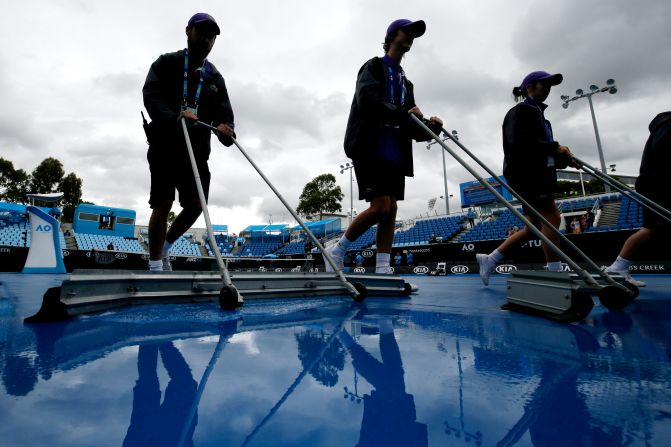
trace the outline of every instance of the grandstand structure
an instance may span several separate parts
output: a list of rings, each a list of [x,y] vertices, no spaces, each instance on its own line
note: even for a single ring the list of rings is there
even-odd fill
[[[516,226],[521,230],[525,225],[506,208],[494,208],[482,214],[471,229],[465,214],[456,214],[422,218],[407,222],[399,222],[394,235],[393,247],[411,247],[441,241],[445,243],[499,240],[506,238],[510,228]],[[60,232],[61,248],[109,251],[144,254],[148,252],[147,240],[135,238],[135,211],[91,205],[81,205],[75,209],[75,220],[67,238]],[[215,234],[215,241],[223,256],[240,258],[283,257],[304,255],[306,247],[306,236],[300,228],[282,224],[250,225],[236,238],[223,233]],[[587,232],[599,232],[636,229],[642,226],[642,206],[625,196],[616,193],[598,195],[558,201],[558,207],[567,220],[581,215],[590,209],[596,214],[594,225]],[[15,247],[30,247],[30,228],[25,205],[0,203],[0,246]],[[207,237],[199,241],[189,233],[175,241],[170,251],[170,255],[191,257],[214,256]],[[328,241],[337,240],[343,232],[338,219],[328,219],[307,224],[328,247]],[[376,229],[374,225],[352,244],[350,250],[361,250],[375,247]]]

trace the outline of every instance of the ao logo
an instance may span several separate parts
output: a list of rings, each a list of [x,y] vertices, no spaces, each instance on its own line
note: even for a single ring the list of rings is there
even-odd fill
[[[261,272],[265,272],[268,270],[264,267],[262,266],[260,267],[259,267],[258,271]]]
[[[52,230],[52,226],[47,224],[43,225],[38,225],[36,228],[36,232],[51,232]]]
[[[470,243],[466,244],[463,244],[462,249],[462,251],[474,251],[475,249],[474,244]]]
[[[500,265],[496,267],[495,271],[500,274],[504,274],[512,272],[517,270],[517,267],[513,265]]]
[[[301,267],[299,266],[297,266],[293,268],[290,270],[293,272],[299,272],[301,271]]]
[[[418,266],[414,268],[413,271],[416,274],[426,274],[429,272],[429,268],[426,266]]]
[[[461,265],[457,265],[450,268],[451,272],[455,274],[463,274],[468,273],[469,269],[467,266]]]
[[[352,270],[356,273],[365,273],[365,271],[366,271],[364,267],[357,267]]]
[[[364,258],[368,258],[373,257],[374,253],[372,250],[364,250],[363,252],[362,250],[362,255]]]

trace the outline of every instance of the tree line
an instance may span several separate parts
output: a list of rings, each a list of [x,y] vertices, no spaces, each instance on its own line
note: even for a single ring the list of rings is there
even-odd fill
[[[62,222],[72,222],[75,207],[81,203],[91,203],[82,201],[82,180],[73,172],[66,175],[61,161],[52,157],[45,158],[30,174],[22,169],[16,169],[11,161],[0,157],[0,201],[22,204],[28,204],[27,194],[45,194],[57,192],[62,192],[64,196],[62,203]]]

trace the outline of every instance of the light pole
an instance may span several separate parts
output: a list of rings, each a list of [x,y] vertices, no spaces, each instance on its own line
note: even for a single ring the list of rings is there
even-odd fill
[[[450,194],[449,196],[448,189],[446,169],[445,154],[445,150],[441,150],[442,158],[442,162],[444,178],[444,196],[445,200],[445,204],[446,214],[450,214],[449,200]],[[458,139],[458,132],[453,129],[452,134],[457,141]],[[430,150],[430,147],[434,144],[438,143],[434,141],[427,144],[427,150]],[[447,137],[442,140],[446,142],[450,140]]]
[[[570,102],[583,98],[587,98],[589,103],[592,121],[595,133],[599,158],[602,172],[607,175],[607,172],[601,142],[597,124],[592,100],[592,96],[597,93],[607,92],[611,94],[617,93],[617,88],[614,79],[611,78],[606,81],[606,87],[601,88],[594,84],[590,85],[590,92],[585,92],[581,89],[576,90],[576,96],[570,97],[567,95],[562,95],[561,98],[563,102],[562,107],[567,110]],[[611,191],[610,187],[607,183],[605,186],[606,193]]]
[[[347,163],[344,165],[340,165],[340,172],[342,175],[345,171],[349,170],[350,178],[350,204],[349,223],[351,224],[353,220],[353,186],[353,182],[352,171],[354,167],[353,164]]]

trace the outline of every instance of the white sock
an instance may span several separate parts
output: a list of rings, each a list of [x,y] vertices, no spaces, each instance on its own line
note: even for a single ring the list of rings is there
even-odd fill
[[[152,271],[163,271],[163,261],[161,260],[149,260],[149,270]]]
[[[633,262],[624,258],[620,256],[618,256],[613,264],[608,268],[609,270],[618,271],[628,271]]]
[[[169,251],[173,244],[166,241],[165,240],[162,253],[162,257],[164,258],[168,257]]]
[[[386,273],[390,265],[390,253],[382,253],[378,252],[376,256],[376,273]]]
[[[347,250],[352,243],[354,241],[350,241],[343,233],[343,235],[336,245],[335,245],[333,249],[332,254],[339,257],[344,257],[345,253],[346,255]]]
[[[553,262],[547,262],[546,267],[548,271],[554,272],[558,272],[562,271],[562,265],[560,261],[555,261]]]
[[[489,256],[489,260],[495,264],[499,263],[504,259],[504,255],[497,249],[496,248],[493,252],[488,255]]]

